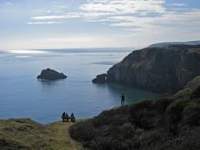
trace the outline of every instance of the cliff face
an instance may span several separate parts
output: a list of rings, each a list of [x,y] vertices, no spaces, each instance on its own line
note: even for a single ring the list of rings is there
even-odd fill
[[[108,78],[107,76],[109,82],[118,82],[123,84],[127,84],[133,86],[147,89],[152,91],[159,92],[174,92],[184,87],[184,86],[188,81],[192,80],[195,76],[200,75],[200,45],[169,45],[166,47],[150,47],[140,50],[134,51],[129,55],[121,62],[113,66],[108,72]]]

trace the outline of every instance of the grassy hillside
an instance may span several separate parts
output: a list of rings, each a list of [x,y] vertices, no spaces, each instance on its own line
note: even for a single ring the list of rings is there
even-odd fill
[[[70,138],[69,134],[68,129],[72,124],[73,123],[66,123],[58,122],[48,125],[42,125],[35,122],[29,119],[12,119],[10,120],[0,120],[0,149],[3,150],[14,150],[18,149],[23,150],[77,150],[81,149],[81,146]]]

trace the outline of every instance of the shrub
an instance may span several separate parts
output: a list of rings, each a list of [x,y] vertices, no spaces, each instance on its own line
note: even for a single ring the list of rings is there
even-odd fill
[[[200,98],[200,86],[192,92],[191,99],[198,98]]]
[[[190,105],[185,108],[183,112],[183,124],[186,125],[192,126],[196,126],[200,125],[200,105],[198,104],[193,103],[193,105]]]
[[[86,121],[83,123],[81,122],[76,124],[69,128],[71,129],[69,130],[70,132],[71,137],[79,141],[88,141],[92,140],[95,136],[95,129],[91,121]]]

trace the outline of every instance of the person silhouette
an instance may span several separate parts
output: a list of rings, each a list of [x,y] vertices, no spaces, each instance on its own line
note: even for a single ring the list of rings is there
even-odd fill
[[[65,121],[65,117],[66,115],[64,111],[61,116],[63,123]]]
[[[125,103],[125,96],[126,95],[122,94],[121,99],[121,105],[123,106]]]
[[[68,114],[68,113],[65,113],[65,118],[68,123],[70,118]]]
[[[76,119],[73,113],[72,112],[70,119],[71,117],[71,122],[76,122]]]

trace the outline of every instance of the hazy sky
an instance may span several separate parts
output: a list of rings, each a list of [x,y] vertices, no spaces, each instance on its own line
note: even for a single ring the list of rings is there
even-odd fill
[[[134,47],[145,46],[151,43],[167,41],[177,41],[200,40],[200,0],[0,0],[0,49],[24,49],[47,48],[69,48],[74,47],[78,48],[95,47]]]

